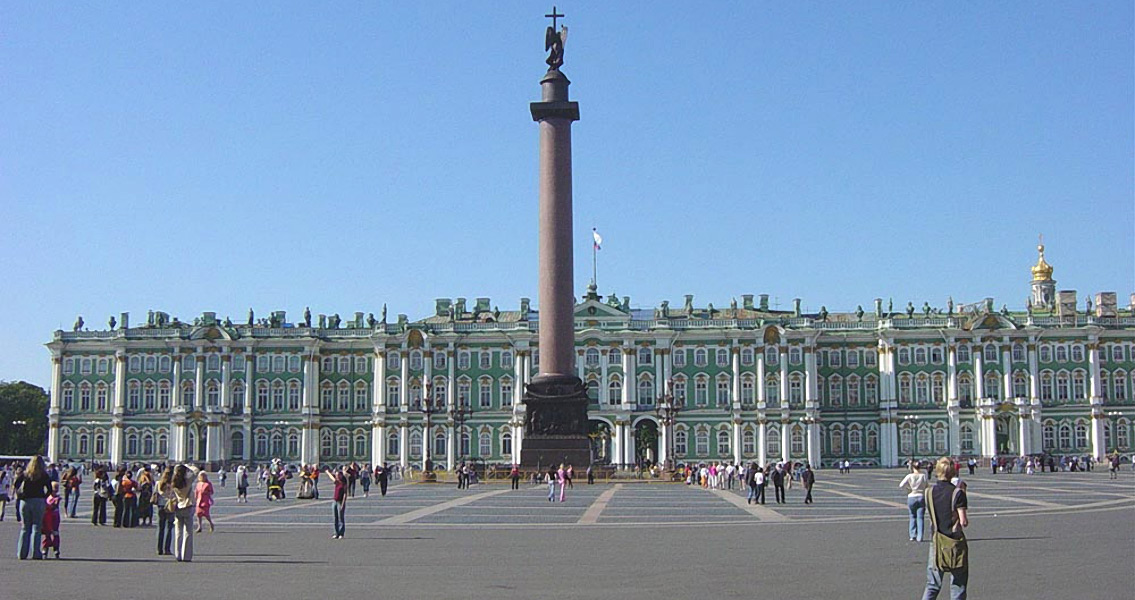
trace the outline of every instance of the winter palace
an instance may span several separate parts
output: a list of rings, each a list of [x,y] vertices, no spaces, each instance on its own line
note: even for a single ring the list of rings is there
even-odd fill
[[[1135,313],[1117,306],[1116,293],[1101,293],[1078,304],[1075,291],[1057,291],[1041,245],[1025,310],[996,309],[991,299],[968,305],[892,307],[881,299],[852,313],[807,312],[770,309],[767,295],[744,295],[728,307],[697,306],[689,295],[681,307],[631,308],[629,297],[600,297],[593,286],[575,307],[577,370],[590,391],[594,463],[622,467],[670,458],[677,462],[801,460],[825,467],[845,458],[861,465],[894,466],[910,457],[1050,454],[1101,455],[1135,448]],[[366,316],[310,315],[291,323],[282,311],[236,324],[207,312],[187,323],[152,310],[143,325],[131,325],[125,312],[105,330],[56,331],[48,345],[52,358],[49,453],[52,460],[262,462],[275,458],[294,463],[358,461],[451,469],[457,461],[517,462],[524,439],[523,389],[537,365],[537,312],[522,298],[517,310],[499,310],[487,299],[437,299],[434,314],[420,320]]]

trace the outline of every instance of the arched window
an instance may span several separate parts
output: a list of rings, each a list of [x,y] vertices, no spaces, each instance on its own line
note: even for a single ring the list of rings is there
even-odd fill
[[[728,457],[732,452],[730,440],[730,433],[726,430],[719,430],[717,433],[717,454],[722,457]]]
[[[922,404],[927,404],[930,400],[930,381],[929,376],[925,373],[919,373],[915,379],[915,402]]]
[[[63,385],[62,394],[62,402],[63,410],[69,412],[73,410],[74,406],[74,390],[73,386],[69,381]]]
[[[139,454],[139,440],[137,432],[128,432],[126,435],[126,454],[130,457],[137,457]]]
[[[910,403],[912,398],[912,379],[909,373],[902,373],[899,378],[899,401],[903,403]]]
[[[775,374],[766,375],[765,386],[765,396],[767,406],[773,408],[779,407],[780,403],[779,399],[780,395],[779,390],[779,377]]]
[[[745,427],[742,431],[742,454],[748,456],[752,456],[756,454],[756,444],[755,435],[753,429],[749,427]]]
[[[320,435],[321,444],[320,454],[323,459],[328,459],[332,456],[333,450],[333,442],[334,444],[333,436],[330,430],[324,429]]]
[[[433,450],[434,456],[443,457],[447,454],[447,440],[445,432],[443,430],[439,430],[434,433]]]
[[[751,405],[755,404],[755,389],[753,376],[749,374],[744,374],[741,379],[741,401],[743,405],[751,406]]]
[[[904,423],[900,430],[900,453],[910,455],[913,451],[913,429],[909,423]]]
[[[694,352],[694,360],[695,366],[702,367],[708,365],[708,359],[707,350],[704,348],[697,348]]]
[[[934,445],[935,453],[942,455],[946,454],[949,451],[948,446],[948,436],[946,428],[941,422],[935,425],[933,436],[934,438]]]
[[[799,425],[793,425],[791,429],[791,438],[790,442],[791,446],[791,452],[793,456],[802,456],[805,452],[805,435],[803,427]]]
[[[232,404],[234,413],[238,414],[242,413],[245,399],[245,388],[243,382],[237,381],[232,384]]]
[[[387,441],[386,454],[390,456],[398,456],[400,452],[399,428],[391,428],[390,432],[387,436]]]
[[[256,410],[259,412],[267,412],[269,404],[269,386],[268,382],[263,380],[257,383],[257,389]]]
[[[351,392],[350,385],[345,381],[340,381],[338,387],[338,401],[337,406],[339,412],[349,412],[351,404]]]
[[[848,377],[846,382],[847,388],[847,402],[849,407],[856,407],[860,406],[860,378],[856,375],[853,374]]]
[[[1072,427],[1066,422],[1059,425],[1059,447],[1063,450],[1073,449],[1072,440]]]
[[[512,436],[510,432],[504,430],[500,435],[501,454],[502,458],[510,458],[513,452],[512,441]]]
[[[105,412],[108,408],[108,387],[105,383],[101,382],[96,384],[95,393],[95,405],[98,412]],[[169,409],[169,386],[168,382],[163,381],[162,386],[165,398],[165,403],[163,409]]]
[[[683,456],[687,454],[687,432],[683,429],[675,430],[675,454],[679,456]]]
[[[646,378],[643,378],[638,383],[638,396],[637,403],[641,405],[654,405],[654,387],[652,381]]]
[[[273,457],[282,458],[284,449],[284,440],[282,432],[278,431],[274,431],[270,436],[270,452]]]
[[[493,382],[492,378],[486,376],[478,379],[478,404],[480,408],[488,409],[493,407],[492,396],[492,392]]]
[[[867,441],[867,454],[874,454],[878,452],[878,432],[877,427],[874,423],[868,426],[866,435]]]
[[[1055,424],[1051,421],[1045,421],[1042,427],[1042,448],[1047,451],[1055,448],[1056,438]]]
[[[154,438],[153,433],[147,432],[142,435],[142,454],[145,456],[150,456],[154,455]]]
[[[876,405],[878,402],[878,389],[877,378],[873,375],[867,375],[864,380],[864,389],[866,401],[869,406]]]
[[[609,404],[617,404],[621,403],[622,387],[620,380],[612,378],[608,386],[608,396]]]
[[[71,435],[69,431],[65,430],[60,434],[60,451],[63,456],[67,456],[71,455]],[[81,436],[84,441],[85,441],[85,436]]]
[[[843,440],[843,428],[837,425],[833,425],[829,430],[829,453],[837,457],[844,455]]]
[[[300,409],[302,394],[302,390],[300,382],[297,380],[291,380],[288,384],[288,405],[290,411],[297,411]]]
[[[829,398],[831,405],[837,407],[842,406],[843,402],[843,385],[842,378],[838,375],[833,375],[829,378],[828,385]]]
[[[231,448],[231,456],[235,459],[240,459],[244,458],[244,435],[241,431],[237,430],[232,432],[230,436]]]
[[[1017,372],[1013,378],[1013,394],[1015,398],[1024,398],[1028,396],[1027,386],[1027,376],[1022,372]]]
[[[592,367],[599,366],[600,360],[600,354],[598,348],[588,348],[585,352],[585,366]]]
[[[1073,373],[1072,383],[1073,387],[1073,401],[1082,401],[1086,399],[1085,373],[1081,370],[1078,370]]]
[[[704,429],[698,429],[695,434],[695,452],[697,456],[708,456],[709,452],[709,432]]]
[[[168,437],[166,433],[160,433],[157,438],[157,455],[164,457],[168,456]]]
[[[648,365],[653,364],[653,351],[648,347],[640,347],[637,352],[637,363],[640,365]]]
[[[859,427],[855,426],[850,429],[848,433],[848,453],[855,456],[861,455],[863,450],[862,443],[862,434]]]
[[[334,387],[330,382],[326,381],[321,385],[321,398],[320,402],[321,406],[321,410],[329,412],[333,410],[334,402]]]
[[[355,384],[354,397],[354,410],[357,412],[366,412],[368,408],[368,388],[366,382],[360,381]]]
[[[82,382],[79,389],[80,391],[79,395],[80,399],[79,401],[80,411],[85,412],[89,412],[91,408],[91,388],[89,382]]]
[[[127,410],[134,412],[139,411],[141,393],[140,384],[136,381],[129,382],[127,387],[128,391],[127,398]],[[82,392],[82,387],[80,391]]]
[[[968,423],[965,423],[960,426],[959,431],[960,449],[962,453],[972,453],[974,450],[974,431],[972,426]]]
[[[156,408],[157,403],[156,400],[156,385],[151,381],[146,381],[143,386],[143,406],[144,410],[153,412]]]
[[[802,379],[799,373],[794,373],[789,376],[789,401],[791,405],[798,405],[803,402],[803,386]]]
[[[275,380],[272,384],[272,396],[271,401],[273,412],[283,412],[285,404],[285,385],[283,381],[279,380]]]
[[[967,363],[971,361],[970,352],[970,347],[966,344],[959,344],[956,351],[957,357],[958,362],[963,363]]]
[[[1075,426],[1075,443],[1077,448],[1084,448],[1088,447],[1087,425],[1082,421],[1078,421]]]
[[[409,455],[416,457],[420,457],[422,453],[422,433],[416,429],[411,431],[409,439]]]
[[[287,438],[287,442],[288,456],[291,458],[297,458],[301,455],[299,449],[300,443],[300,435],[298,431],[294,430],[289,430]]]
[[[708,405],[708,379],[703,375],[699,375],[695,380],[695,406],[704,406]]]
[[[770,456],[780,456],[780,432],[778,427],[772,426],[768,426],[766,434],[766,453]]]
[[[486,459],[492,457],[492,438],[490,433],[486,431],[482,431],[479,435],[478,444],[478,450],[479,456]]]
[[[354,436],[354,443],[353,454],[356,459],[365,459],[367,455],[367,436],[362,432],[356,432]]]
[[[187,381],[182,384],[181,402],[183,406],[189,407],[195,405],[196,395],[195,384],[191,381]]]

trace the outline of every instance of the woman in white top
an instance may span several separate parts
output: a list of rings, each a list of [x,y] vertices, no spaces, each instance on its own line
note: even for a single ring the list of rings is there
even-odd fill
[[[925,501],[924,492],[929,486],[929,482],[925,474],[920,472],[919,466],[915,463],[911,465],[910,473],[904,477],[899,487],[908,491],[907,502],[909,513],[909,540],[922,542],[924,533]]]

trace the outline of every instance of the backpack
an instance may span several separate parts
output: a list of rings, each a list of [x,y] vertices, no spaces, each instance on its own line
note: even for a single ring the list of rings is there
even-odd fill
[[[956,539],[941,533],[938,529],[938,516],[935,510],[932,493],[933,487],[929,487],[924,493],[926,503],[930,510],[932,523],[934,528],[932,538],[936,568],[941,571],[965,570],[968,566],[968,544],[963,532],[961,539]],[[960,490],[955,489],[951,497],[951,509],[956,502]]]

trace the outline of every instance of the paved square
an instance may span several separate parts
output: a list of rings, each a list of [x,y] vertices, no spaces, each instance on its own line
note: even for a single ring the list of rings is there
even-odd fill
[[[897,487],[900,471],[872,470],[843,475],[820,471],[813,505],[804,505],[800,488],[789,490],[787,505],[748,506],[741,490],[709,490],[677,484],[649,483],[577,484],[564,502],[547,502],[547,487],[527,485],[514,492],[505,484],[487,484],[460,491],[451,485],[395,484],[386,497],[354,498],[348,504],[347,539],[332,540],[329,500],[269,502],[254,494],[249,504],[235,504],[233,488],[221,488],[214,511],[217,532],[196,537],[194,563],[182,564],[154,555],[155,529],[94,528],[89,523],[89,497],[84,496],[79,519],[63,519],[63,561],[20,562],[13,558],[17,531],[11,508],[0,529],[7,550],[0,554],[0,598],[103,597],[119,593],[125,581],[137,582],[139,589],[172,584],[162,597],[236,597],[270,590],[273,597],[302,598],[331,595],[424,598],[546,598],[579,597],[916,598],[922,591],[928,545],[907,542],[905,496]],[[1129,471],[1110,481],[1105,472],[967,477],[971,500],[971,587],[975,598],[1127,598],[1135,585],[1131,567],[1135,545],[1135,476]]]

